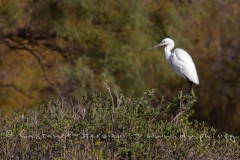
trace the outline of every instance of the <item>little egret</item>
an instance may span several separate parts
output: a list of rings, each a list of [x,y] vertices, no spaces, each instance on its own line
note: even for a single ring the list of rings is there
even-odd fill
[[[186,79],[187,80],[187,84],[184,90],[183,95],[185,95],[189,85],[190,83],[190,87],[189,94],[190,92],[192,87],[192,83],[199,84],[199,81],[196,69],[192,59],[188,53],[184,50],[179,48],[177,48],[171,52],[171,51],[174,47],[174,42],[173,40],[169,38],[166,38],[162,40],[162,42],[150,48],[155,48],[159,46],[166,46],[164,49],[165,56],[168,63],[178,75]]]

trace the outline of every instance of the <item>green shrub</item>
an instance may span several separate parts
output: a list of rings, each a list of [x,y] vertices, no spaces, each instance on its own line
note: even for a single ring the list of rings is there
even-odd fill
[[[115,91],[113,97],[111,88],[107,85],[107,80],[103,78],[102,82],[110,94],[110,99],[103,99],[100,94],[96,92],[90,97],[84,96],[82,102],[65,102],[64,99],[53,102],[51,100],[47,105],[42,105],[35,109],[30,109],[23,112],[15,112],[10,119],[2,113],[0,122],[2,126],[0,140],[0,158],[3,159],[238,159],[240,155],[239,148],[239,138],[228,134],[222,135],[216,135],[216,130],[212,128],[204,126],[204,123],[193,122],[189,122],[188,118],[193,114],[192,106],[197,99],[193,91],[191,95],[183,96],[181,92],[168,103],[163,100],[157,102],[159,107],[152,107],[151,103],[153,100],[154,90],[150,90],[144,93],[141,97],[134,99],[120,95]]]

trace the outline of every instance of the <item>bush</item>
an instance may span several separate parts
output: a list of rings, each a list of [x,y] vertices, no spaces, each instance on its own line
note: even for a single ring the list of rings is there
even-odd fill
[[[188,118],[193,114],[192,107],[197,98],[192,90],[191,95],[183,96],[181,92],[168,103],[164,103],[164,99],[156,102],[158,107],[151,107],[153,100],[154,90],[150,90],[137,99],[132,99],[131,96],[126,97],[114,91],[114,98],[105,78],[102,82],[110,94],[110,99],[103,99],[100,94],[96,92],[90,97],[84,96],[82,102],[65,102],[64,99],[53,102],[51,101],[46,105],[42,105],[35,109],[29,109],[22,112],[15,112],[11,119],[2,113],[0,122],[2,127],[2,133],[0,139],[0,158],[3,159],[90,159],[190,159],[238,159],[240,155],[239,148],[239,138],[228,134],[220,135],[216,135],[216,129],[205,127],[203,123],[193,122],[189,122]]]

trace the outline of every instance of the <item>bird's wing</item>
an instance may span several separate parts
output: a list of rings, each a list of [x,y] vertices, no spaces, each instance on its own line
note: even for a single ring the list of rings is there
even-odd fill
[[[199,84],[199,82],[196,69],[192,59],[188,53],[185,50],[177,48],[172,52],[171,57],[172,66],[175,72],[179,75],[184,78],[188,78],[191,81],[197,84]]]

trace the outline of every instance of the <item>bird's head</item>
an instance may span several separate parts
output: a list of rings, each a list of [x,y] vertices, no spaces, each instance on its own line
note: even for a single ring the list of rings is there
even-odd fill
[[[151,49],[161,46],[167,45],[166,46],[168,45],[173,46],[174,46],[174,41],[173,40],[169,38],[166,38],[162,40],[163,41],[158,44],[150,48]]]

